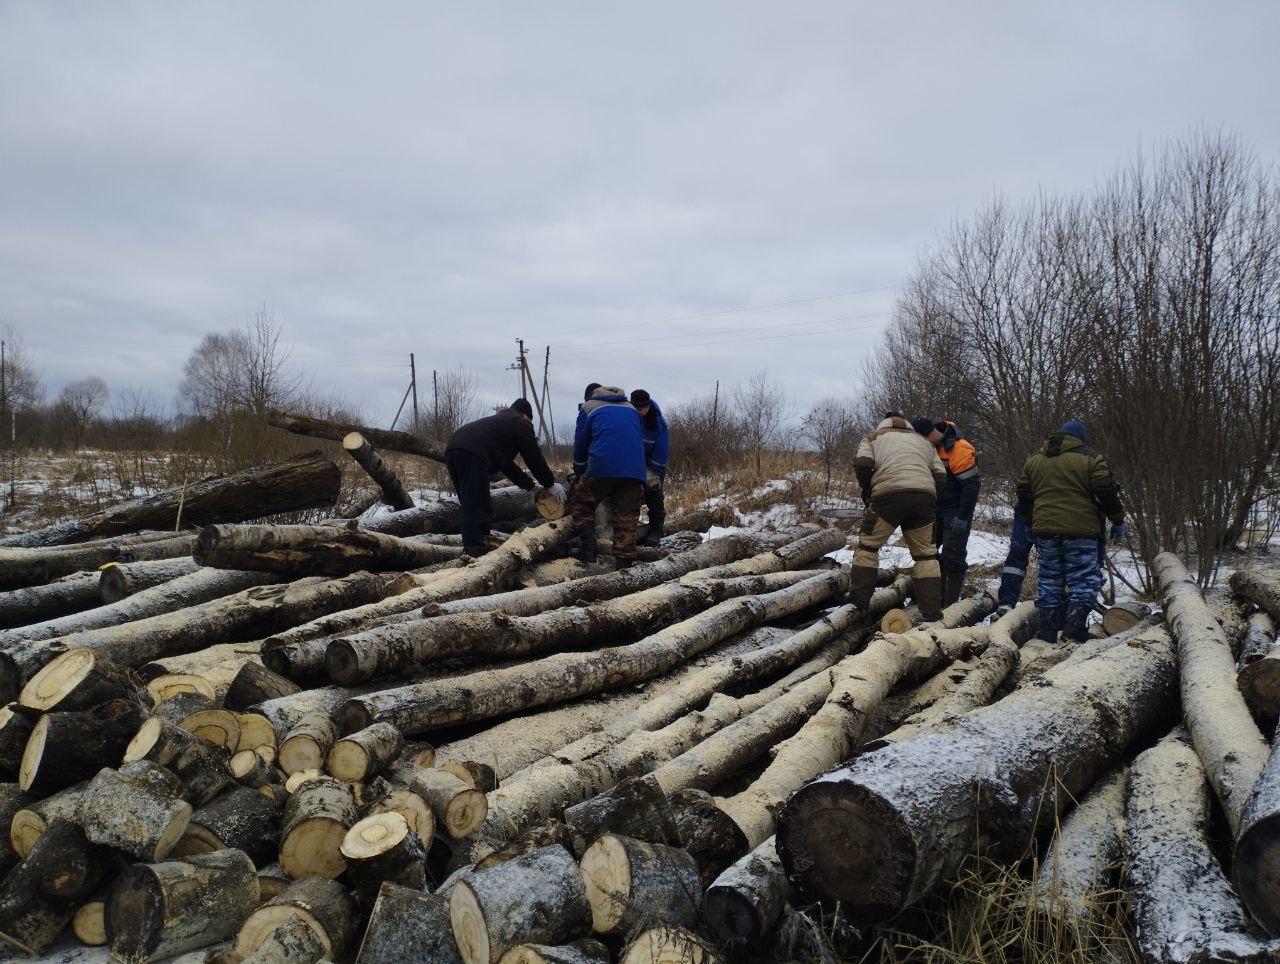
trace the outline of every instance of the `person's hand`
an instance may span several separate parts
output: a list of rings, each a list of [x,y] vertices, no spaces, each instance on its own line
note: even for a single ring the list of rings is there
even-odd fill
[[[1111,542],[1121,542],[1125,540],[1127,536],[1125,525],[1122,521],[1121,523],[1114,523],[1111,528],[1110,535]]]
[[[948,528],[953,531],[963,531],[968,529],[970,525],[970,521],[963,517],[957,516],[953,516],[948,523]]]
[[[567,497],[566,491],[564,486],[557,482],[546,490],[563,506],[565,504]]]

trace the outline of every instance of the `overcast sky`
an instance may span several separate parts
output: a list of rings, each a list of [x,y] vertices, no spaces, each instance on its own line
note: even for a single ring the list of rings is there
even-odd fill
[[[264,304],[283,325],[294,365],[324,391],[346,396],[378,423],[388,423],[407,384],[409,351],[423,371],[461,366],[476,373],[486,398],[513,397],[515,338],[523,336],[538,364],[550,344],[553,397],[564,420],[588,379],[646,389],[671,403],[768,369],[802,408],[822,395],[856,393],[858,373],[923,245],[998,191],[1011,198],[1087,188],[1133,151],[1202,126],[1238,133],[1266,159],[1280,150],[1279,4],[1272,2],[820,2],[464,2],[0,1],[0,313],[32,350],[49,394],[87,374],[173,398],[184,361],[205,332],[242,325]]]

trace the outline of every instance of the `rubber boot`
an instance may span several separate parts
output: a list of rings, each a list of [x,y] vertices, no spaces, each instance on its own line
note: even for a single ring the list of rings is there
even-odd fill
[[[1082,642],[1088,639],[1087,621],[1092,608],[1089,604],[1081,603],[1072,603],[1066,607],[1063,638],[1073,642]]]
[[[655,528],[651,522],[643,537],[637,540],[637,546],[649,548],[658,548],[660,544],[661,534],[661,527]]]
[[[1053,644],[1057,644],[1062,613],[1062,608],[1055,609],[1038,609],[1040,617],[1040,626],[1034,638]]]
[[[630,568],[636,564],[636,559],[628,558],[615,557],[614,564],[615,570],[621,570]]]
[[[847,597],[847,603],[861,610],[868,610],[878,574],[878,570],[865,566],[853,565],[850,572],[850,587]]]
[[[943,608],[958,602],[962,593],[964,578],[963,574],[944,571],[943,576],[942,604]]]
[[[594,563],[598,556],[598,550],[596,528],[593,522],[580,526],[577,530],[579,541],[579,547],[571,554],[576,558],[585,563]]]

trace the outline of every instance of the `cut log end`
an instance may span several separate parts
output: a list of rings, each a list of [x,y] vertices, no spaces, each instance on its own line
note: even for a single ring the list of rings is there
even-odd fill
[[[37,710],[49,710],[55,707],[84,680],[91,674],[100,657],[92,650],[81,648],[67,652],[47,665],[33,676],[21,693],[20,701],[24,706]]]
[[[105,927],[105,902],[101,900],[93,900],[81,906],[72,920],[72,930],[78,940],[83,944],[91,947],[104,946],[107,942]]]
[[[895,634],[905,632],[912,628],[913,623],[911,616],[906,610],[899,608],[890,609],[882,618],[880,624],[880,631],[887,634]]]
[[[621,964],[719,964],[720,960],[712,948],[691,932],[683,928],[659,926],[641,932],[628,944],[619,960]]]
[[[456,882],[450,891],[449,902],[449,917],[458,950],[465,964],[495,964],[491,951],[488,930],[483,911],[475,892],[468,882],[464,880]]]
[[[467,788],[454,796],[447,805],[444,822],[446,832],[454,839],[464,838],[479,829],[484,823],[488,813],[488,803],[486,795],[482,792],[473,788]]]
[[[349,859],[370,859],[394,849],[410,832],[410,827],[404,816],[393,811],[369,815],[354,825],[347,833],[341,845],[341,854]]]
[[[235,713],[224,709],[208,709],[196,712],[183,719],[180,726],[201,739],[235,752],[240,742],[240,724]]]
[[[317,876],[333,879],[341,875],[346,867],[346,861],[341,855],[341,847],[348,829],[339,821],[330,818],[316,817],[292,827],[282,842],[279,862],[293,880],[308,876]]]
[[[145,687],[155,702],[159,703],[180,693],[188,692],[199,693],[212,701],[217,699],[217,693],[212,683],[204,677],[191,674],[167,674],[151,679]]]
[[[30,791],[35,782],[43,756],[52,718],[47,715],[37,721],[27,742],[19,768],[18,781],[20,788],[25,792]]]
[[[605,934],[613,932],[621,922],[627,905],[630,901],[631,868],[627,852],[617,837],[606,834],[589,846],[580,862],[593,921],[593,929],[598,933]]]

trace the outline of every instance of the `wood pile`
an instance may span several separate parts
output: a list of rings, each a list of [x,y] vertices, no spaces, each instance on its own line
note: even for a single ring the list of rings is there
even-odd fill
[[[906,577],[886,577],[867,612],[842,604],[848,575],[824,559],[845,537],[818,527],[714,539],[613,573],[565,562],[561,582],[526,585],[526,574],[566,552],[567,521],[528,525],[476,560],[438,538],[448,513],[404,504],[403,489],[362,436],[347,442],[399,509],[373,517],[379,524],[277,525],[215,500],[194,509],[204,527],[177,537],[59,526],[55,542],[0,548],[0,682],[9,700],[0,719],[0,939],[34,956],[73,939],[129,960],[162,960],[199,951],[210,963],[732,961],[763,950],[785,919],[818,900],[867,928],[888,921],[955,876],[973,853],[1013,862],[1038,851],[1056,913],[1082,919],[1123,863],[1137,945],[1148,961],[1275,959],[1280,921],[1280,771],[1266,737],[1279,714],[1280,687],[1271,681],[1280,585],[1257,574],[1237,573],[1235,609],[1225,627],[1174,556],[1156,561],[1164,613],[1134,609],[1113,634],[1047,651],[1030,643],[1037,612],[1026,603],[990,623],[991,597],[968,597],[921,626]],[[290,423],[339,440],[360,426]],[[1214,821],[1231,837],[1224,864]],[[273,512],[288,499],[278,491],[261,503]]]

